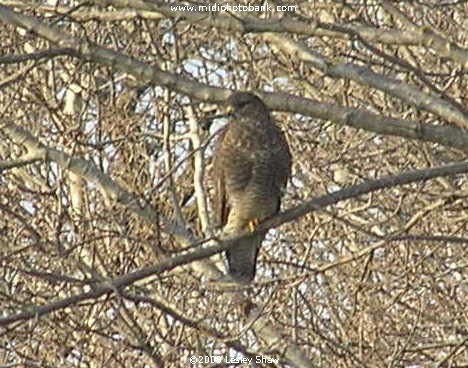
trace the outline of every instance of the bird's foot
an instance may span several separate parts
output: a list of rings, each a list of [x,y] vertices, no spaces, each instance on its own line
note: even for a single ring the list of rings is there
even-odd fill
[[[248,229],[251,233],[253,233],[260,222],[258,218],[253,218],[255,219],[250,220],[247,225]]]

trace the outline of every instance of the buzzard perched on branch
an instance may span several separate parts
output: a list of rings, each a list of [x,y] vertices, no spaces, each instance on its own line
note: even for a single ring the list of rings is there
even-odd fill
[[[214,154],[213,173],[216,190],[215,207],[217,219],[227,235],[233,235],[241,233],[247,229],[253,232],[258,223],[277,213],[280,209],[280,201],[291,170],[291,156],[288,144],[281,130],[277,127],[264,103],[254,94],[243,92],[233,92],[227,101],[231,120],[223,130],[217,142]],[[229,274],[234,281],[241,283],[248,283],[253,280],[255,274],[257,253],[266,234],[263,232],[232,247],[227,253]]]

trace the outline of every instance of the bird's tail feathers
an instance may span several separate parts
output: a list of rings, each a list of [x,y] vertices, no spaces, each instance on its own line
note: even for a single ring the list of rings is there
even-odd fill
[[[256,262],[258,251],[265,235],[259,234],[256,236],[243,240],[231,248],[226,252],[229,274],[232,278],[235,281],[242,284],[249,284],[254,278],[256,270]]]

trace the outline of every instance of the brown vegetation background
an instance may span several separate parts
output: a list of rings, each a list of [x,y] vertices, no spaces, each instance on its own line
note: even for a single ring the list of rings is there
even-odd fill
[[[206,3],[137,0],[45,1],[0,0],[0,367],[188,367],[190,356],[261,357],[279,359],[279,363],[257,363],[256,367],[468,367],[468,164],[464,162],[468,148],[468,4],[464,1],[389,2],[385,1],[271,1],[272,11],[234,12],[204,12],[171,7]],[[216,254],[230,243],[212,244],[210,164],[213,140],[224,119],[212,119],[232,89],[255,91],[263,98],[288,138],[294,157],[293,176],[282,207],[288,210],[264,226],[276,226],[261,249],[256,282],[244,290],[223,290],[215,281],[223,271],[222,258]],[[237,367],[243,365],[223,362],[196,367]],[[276,5],[290,5],[289,11],[278,11]]]

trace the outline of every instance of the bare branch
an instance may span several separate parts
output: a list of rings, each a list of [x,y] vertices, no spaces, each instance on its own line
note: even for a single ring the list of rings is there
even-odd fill
[[[279,49],[292,56],[292,58],[301,60],[323,72],[324,74],[333,78],[344,78],[352,80],[358,83],[372,87],[382,91],[418,108],[426,110],[441,117],[446,120],[454,123],[461,128],[468,129],[468,117],[465,112],[459,110],[445,99],[432,94],[423,92],[415,86],[405,83],[400,80],[375,73],[368,68],[349,63],[333,63],[329,60],[316,52],[314,52],[304,45],[281,35],[273,33],[265,33],[261,36],[266,40],[272,42]]]
[[[38,155],[31,158],[29,154],[28,157],[23,157],[15,160],[7,161],[0,161],[0,173],[7,170],[24,166],[37,162],[43,159],[43,157]]]
[[[193,180],[196,200],[203,233],[204,233],[208,230],[207,236],[210,237],[213,235],[209,226],[209,219],[207,203],[204,186],[204,178],[205,168],[203,156],[204,152],[200,138],[200,130],[199,125],[192,107],[188,107],[188,119],[190,131],[190,137],[194,151],[195,151],[193,160],[194,164],[194,174]]]
[[[453,148],[467,150],[468,144],[468,134],[463,130],[457,128],[427,124],[421,124],[415,121],[384,117],[363,110],[343,107],[285,94],[273,94],[261,93],[269,107],[275,110],[294,112],[336,122],[337,123],[382,134],[394,135],[437,143]],[[230,93],[229,90],[210,86],[179,76],[165,72],[117,52],[97,46],[85,40],[77,40],[59,31],[45,25],[35,18],[15,13],[4,6],[0,6],[0,18],[3,22],[15,24],[35,33],[44,38],[61,46],[75,50],[83,60],[93,60],[121,71],[132,74],[140,80],[171,88],[202,101],[220,102],[225,100]]]
[[[465,69],[468,68],[468,50],[460,47],[454,43],[440,36],[428,27],[419,27],[412,22],[398,9],[389,2],[390,1],[382,1],[382,7],[399,20],[413,32],[414,38],[418,40],[420,44],[433,49],[438,52],[442,56],[447,57],[461,64]]]
[[[275,359],[258,366],[369,368],[376,366],[459,366],[467,362],[465,311],[467,307],[466,271],[468,255],[467,172],[468,132],[466,128],[466,8],[462,1],[378,3],[364,2],[252,2],[249,12],[205,6],[195,1],[100,0],[77,3],[35,3],[30,1],[0,0],[0,35],[3,51],[0,75],[0,275],[0,334],[7,345],[2,358],[8,366],[57,366],[186,367],[192,355]],[[245,285],[222,282],[221,254],[238,239],[213,237],[209,224],[209,203],[214,184],[209,178],[213,139],[227,119],[216,108],[233,90],[254,92],[263,99],[288,140],[293,160],[292,177],[282,199],[283,212],[261,223],[256,231],[268,231],[259,253],[256,282]]]
[[[135,271],[98,285],[91,291],[80,294],[42,306],[36,307],[32,310],[23,312],[12,316],[0,318],[0,325],[7,325],[22,320],[44,315],[66,307],[86,300],[98,298],[103,295],[128,286],[140,280],[166,272],[178,267],[213,255],[226,250],[241,239],[249,237],[253,234],[248,234],[228,237],[218,244],[192,250],[166,259],[158,264]],[[299,218],[313,211],[317,211],[330,205],[352,198],[380,190],[444,176],[468,173],[468,163],[459,163],[441,167],[414,171],[370,181],[310,200],[301,205],[283,212],[260,224],[256,230],[261,232]],[[60,163],[60,155],[51,150],[48,156]],[[73,159],[74,163],[70,166],[70,170],[78,166],[79,159]],[[15,137],[20,136],[10,129],[8,133]]]
[[[397,186],[408,184],[451,175],[463,174],[468,172],[468,162],[462,162],[434,168],[417,170],[407,172],[397,175],[383,177],[379,179],[366,181],[360,184],[348,187],[327,195],[312,199],[294,208],[286,210],[273,218],[262,223],[258,228],[259,231],[266,230],[275,227],[303,216],[310,212],[348,199]]]
[[[159,2],[149,2],[141,0],[96,0],[92,2],[105,6],[111,5],[118,8],[130,8],[136,10],[145,10],[155,12],[169,18],[181,18],[193,24],[203,24],[208,27],[218,28],[228,32],[253,33],[271,32],[280,33],[293,33],[311,36],[319,36],[343,38],[352,37],[356,34],[368,41],[392,44],[409,45],[417,45],[423,43],[439,52],[465,67],[468,67],[468,50],[431,33],[422,32],[416,27],[412,27],[411,32],[405,32],[394,29],[382,29],[361,25],[350,24],[345,26],[325,23],[315,20],[298,20],[287,16],[280,19],[261,19],[244,16],[234,16],[213,13],[201,10],[193,11],[173,10],[170,5]]]
[[[118,203],[147,221],[154,224],[158,219],[164,221],[164,230],[178,238],[181,243],[187,245],[187,241],[190,237],[185,229],[176,226],[169,220],[156,213],[154,209],[128,192],[116,183],[108,176],[103,173],[91,162],[75,157],[71,157],[62,151],[46,146],[42,144],[26,130],[13,124],[7,124],[2,127],[3,131],[10,136],[12,140],[18,144],[22,144],[26,146],[30,154],[36,153],[59,164],[64,169],[70,171],[89,182],[98,184],[105,195],[112,201]]]
[[[14,55],[8,55],[0,56],[0,64],[7,64],[20,63],[28,61],[36,61],[44,59],[50,59],[59,56],[65,56],[63,55],[69,56],[74,54],[77,56],[73,49],[47,49],[49,50],[44,50],[26,54]]]

